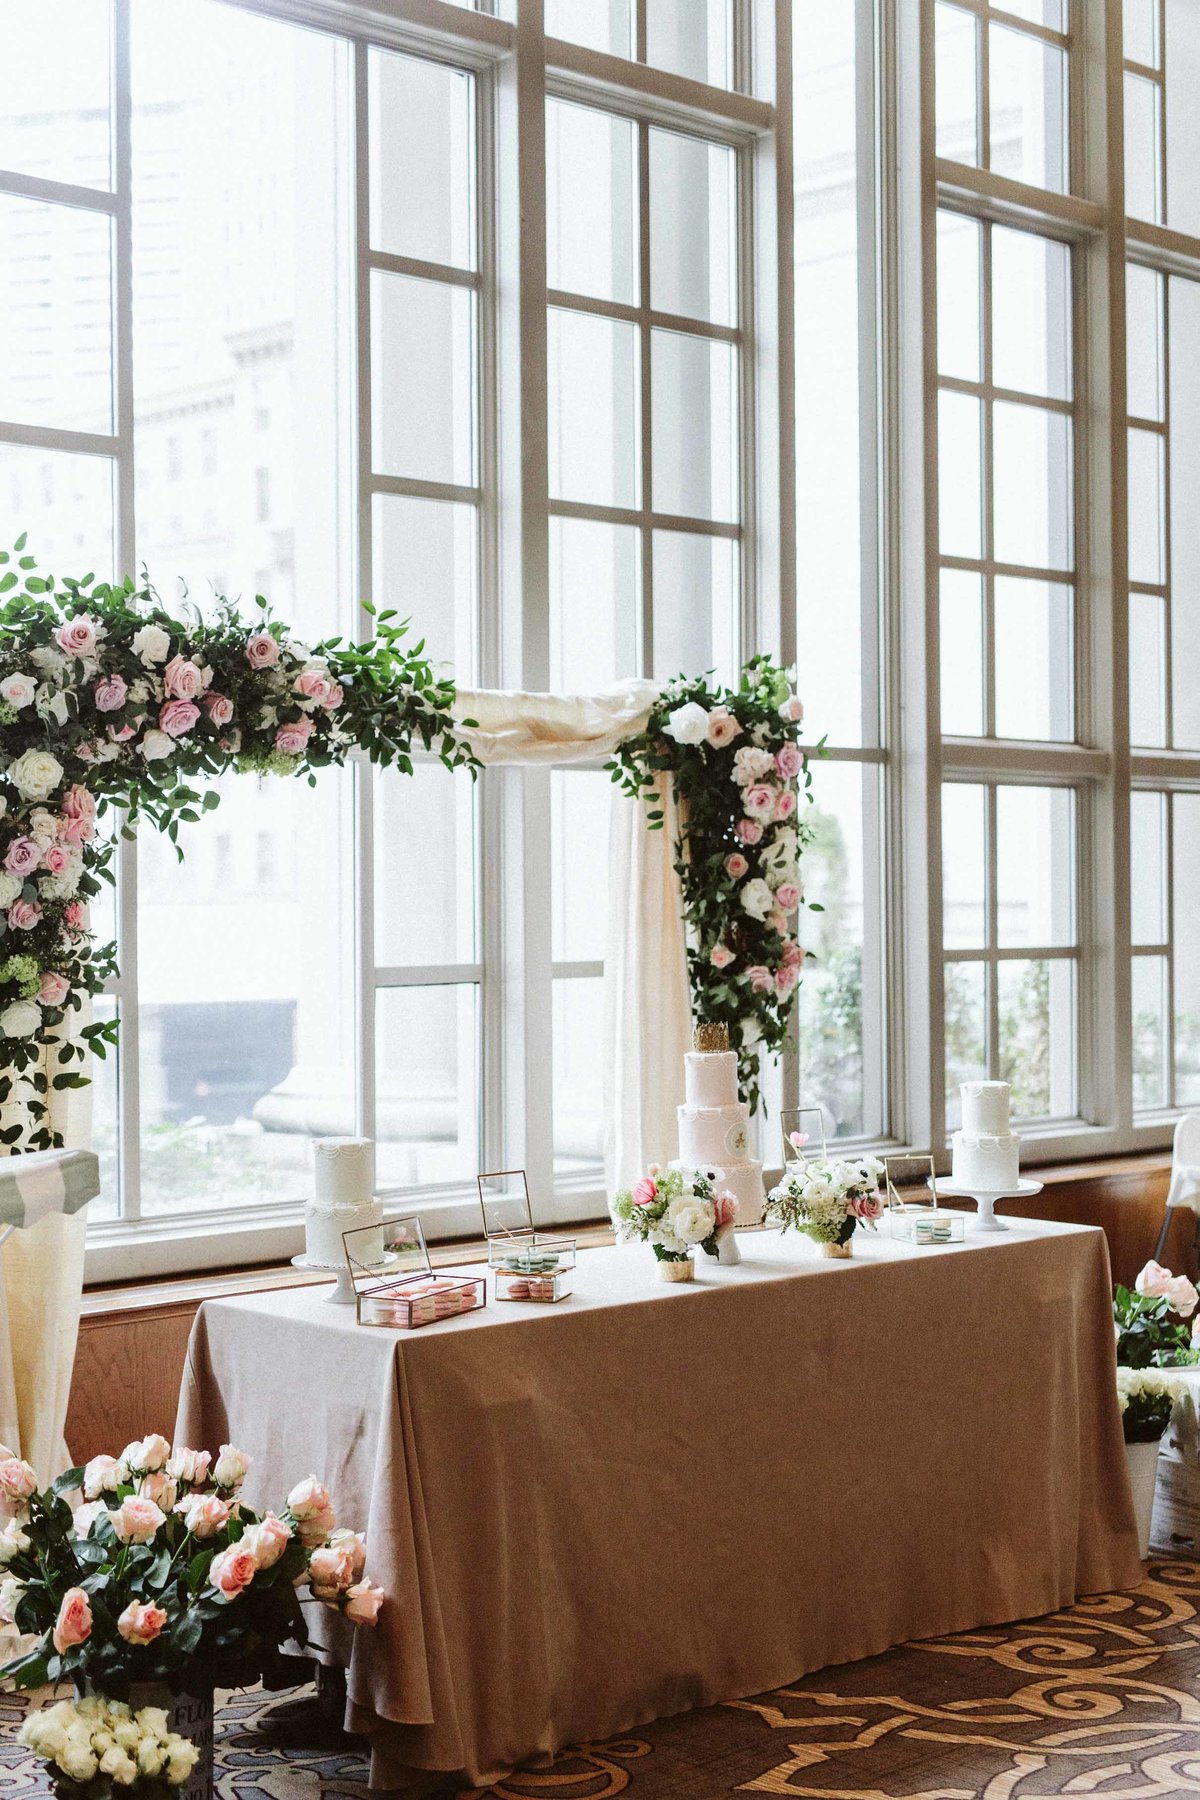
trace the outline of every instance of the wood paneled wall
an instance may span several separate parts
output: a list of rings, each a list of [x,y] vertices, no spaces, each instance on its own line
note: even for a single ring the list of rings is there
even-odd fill
[[[78,1462],[102,1452],[116,1453],[129,1441],[155,1430],[171,1437],[191,1324],[205,1292],[251,1291],[296,1279],[288,1272],[268,1268],[205,1282],[157,1283],[153,1288],[92,1291],[85,1298],[67,1428],[68,1445]],[[1114,1279],[1129,1284],[1154,1249],[1163,1216],[1169,1173],[1168,1161],[1160,1157],[1138,1157],[1048,1172],[1043,1193],[1026,1202],[1004,1202],[1000,1208],[1029,1216],[1100,1225],[1107,1234]],[[1195,1220],[1189,1212],[1175,1214],[1164,1260],[1175,1270],[1197,1275]],[[449,1252],[438,1260],[454,1261]]]

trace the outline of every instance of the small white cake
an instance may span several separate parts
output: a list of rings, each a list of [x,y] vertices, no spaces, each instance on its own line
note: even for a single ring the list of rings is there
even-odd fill
[[[379,1262],[383,1257],[382,1204],[373,1197],[374,1175],[374,1142],[366,1138],[331,1138],[314,1139],[315,1196],[305,1211],[306,1258],[321,1267],[345,1267],[347,1259],[342,1233],[374,1226],[379,1229],[373,1237],[361,1240],[355,1260],[367,1263]]]
[[[750,1158],[749,1108],[738,1097],[738,1054],[728,1049],[728,1038],[724,1026],[698,1025],[695,1032],[696,1049],[685,1056],[685,1104],[677,1109],[680,1156],[675,1166],[690,1169],[712,1166],[723,1170],[723,1183],[739,1203],[738,1225],[758,1224],[763,1217],[764,1194],[761,1163]]]
[[[952,1179],[955,1186],[983,1193],[1000,1193],[1017,1189],[1019,1179],[1019,1137],[1010,1130],[1010,1086],[1002,1081],[975,1081],[961,1084],[962,1128],[953,1135]]]

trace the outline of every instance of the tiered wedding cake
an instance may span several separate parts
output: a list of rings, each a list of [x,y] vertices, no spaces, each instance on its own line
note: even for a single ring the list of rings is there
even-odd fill
[[[749,1109],[738,1097],[736,1053],[730,1050],[727,1029],[724,1025],[698,1024],[694,1031],[694,1050],[685,1056],[685,1104],[677,1110],[680,1156],[675,1166],[691,1169],[714,1166],[723,1172],[723,1184],[739,1202],[738,1225],[750,1225],[762,1222],[764,1197],[761,1163],[750,1158]]]
[[[1010,1086],[1002,1081],[974,1081],[961,1084],[962,1128],[953,1135],[953,1184],[969,1191],[998,1194],[1017,1189],[1019,1177],[1019,1137],[1010,1130]]]
[[[346,1254],[342,1239],[343,1232],[373,1226],[379,1227],[377,1244],[374,1237],[362,1240],[363,1252],[355,1259],[367,1263],[379,1262],[383,1257],[382,1204],[373,1198],[374,1174],[374,1141],[367,1139],[334,1137],[314,1139],[315,1193],[305,1212],[306,1257],[311,1263],[324,1267],[346,1267]]]

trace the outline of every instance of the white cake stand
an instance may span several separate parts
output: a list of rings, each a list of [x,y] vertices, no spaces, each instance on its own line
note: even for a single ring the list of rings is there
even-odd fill
[[[335,1264],[309,1258],[305,1252],[291,1257],[291,1266],[310,1272],[335,1274],[338,1280],[326,1297],[327,1303],[340,1304],[355,1304],[357,1293],[348,1263]],[[363,1265],[365,1273],[376,1274],[385,1272],[399,1262],[399,1258],[385,1256],[380,1262],[368,1266]]]
[[[1004,1232],[1009,1229],[1008,1223],[995,1216],[994,1208],[997,1201],[1012,1197],[1030,1197],[1042,1191],[1043,1183],[1032,1179],[1019,1178],[1016,1186],[999,1191],[982,1191],[977,1187],[970,1187],[947,1183],[938,1179],[935,1191],[938,1196],[974,1198],[979,1209],[972,1229],[982,1233]]]

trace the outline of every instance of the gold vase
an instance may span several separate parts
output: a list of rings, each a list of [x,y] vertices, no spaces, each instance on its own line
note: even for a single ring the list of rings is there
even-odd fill
[[[844,1243],[821,1242],[819,1246],[821,1255],[826,1258],[840,1260],[850,1259],[853,1255],[853,1238]]]
[[[660,1280],[668,1282],[691,1282],[694,1278],[694,1261],[692,1256],[681,1259],[657,1259],[657,1269]]]

